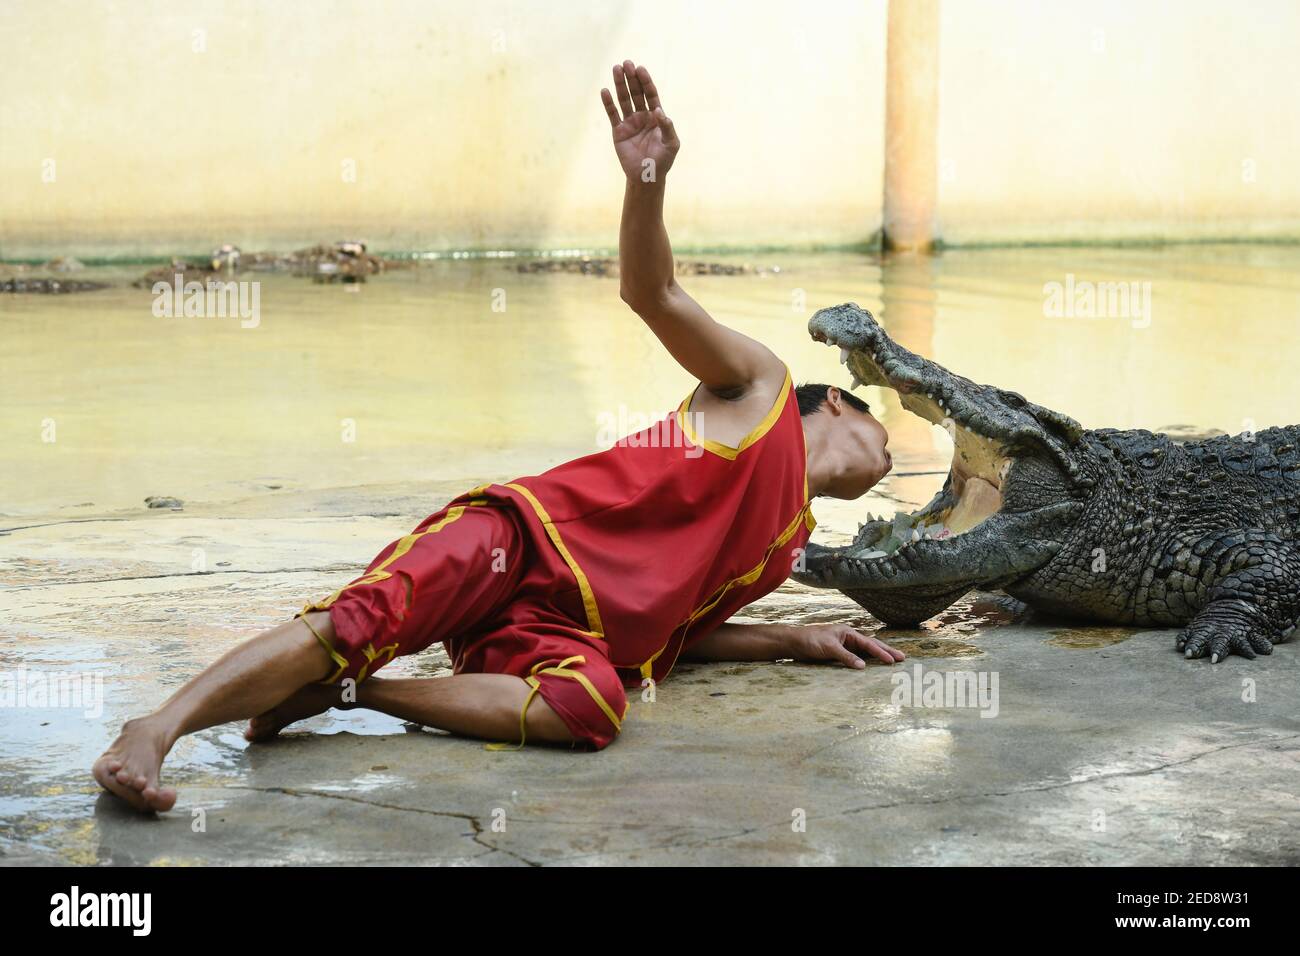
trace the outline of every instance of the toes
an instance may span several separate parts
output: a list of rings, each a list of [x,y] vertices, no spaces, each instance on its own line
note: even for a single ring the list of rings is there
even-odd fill
[[[1256,659],[1256,654],[1246,634],[1239,633],[1233,635],[1230,642],[1231,650],[1244,657],[1251,660]]]
[[[1202,632],[1195,632],[1185,631],[1182,645],[1186,659],[1193,659],[1205,656],[1209,648],[1209,637]]]
[[[148,778],[141,776],[137,778],[140,785],[138,789],[146,804],[154,811],[163,812],[170,810],[175,804],[177,796],[175,789],[161,786],[159,778],[160,768],[154,768]]]
[[[118,784],[124,787],[129,788],[137,792],[143,791],[149,782],[145,775],[137,773],[132,773],[130,769],[123,767],[113,775]]]
[[[1247,636],[1250,645],[1256,653],[1267,656],[1271,654],[1274,646],[1271,640],[1267,637],[1261,634],[1251,632]]]
[[[167,812],[176,804],[177,794],[173,788],[158,787],[152,785],[145,788],[141,795],[151,810],[159,812]]]
[[[1188,628],[1179,633],[1176,639],[1176,648],[1183,652],[1186,659],[1195,659],[1208,656],[1215,665],[1234,653],[1251,661],[1259,654],[1271,654],[1273,645],[1267,638],[1252,631],[1213,631]]]
[[[119,782],[117,773],[108,773],[108,764],[97,764],[92,771],[95,778],[102,787],[125,801],[137,810],[148,811],[149,807],[143,796],[136,790]]]
[[[275,719],[273,711],[252,718],[249,723],[244,736],[251,742],[263,741],[275,736],[280,728],[280,724]]]
[[[1228,634],[1220,632],[1211,637],[1208,646],[1211,663],[1216,664],[1221,660],[1227,657],[1237,646],[1240,639],[1240,634]]]

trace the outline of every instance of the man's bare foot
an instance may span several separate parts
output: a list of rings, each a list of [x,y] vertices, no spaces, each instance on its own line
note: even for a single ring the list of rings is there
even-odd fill
[[[337,686],[315,683],[303,687],[273,709],[251,719],[245,732],[245,738],[251,742],[261,742],[272,739],[284,728],[290,724],[324,712],[335,706],[341,706],[341,689]]]
[[[118,738],[93,765],[92,772],[96,780],[105,788],[142,812],[165,812],[173,807],[177,798],[176,790],[160,786],[159,776],[162,763],[168,749],[167,735],[153,718],[139,718],[126,721]]]

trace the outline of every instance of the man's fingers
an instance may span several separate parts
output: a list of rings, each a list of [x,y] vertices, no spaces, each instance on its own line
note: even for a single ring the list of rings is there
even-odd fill
[[[854,629],[848,629],[848,639],[859,652],[864,652],[886,663],[891,664],[905,660],[905,654],[876,639],[862,634]]]
[[[613,67],[613,80],[614,92],[625,119],[633,113],[633,105],[626,80],[623,66],[619,64]]]
[[[640,66],[636,70],[636,74],[645,95],[646,107],[652,112],[661,106],[657,89],[647,68]]]
[[[630,60],[626,60],[623,65],[624,71],[635,108],[640,111],[647,110],[646,101],[635,64]]]
[[[614,103],[613,97],[608,89],[601,89],[601,98],[612,127],[617,127],[620,122],[620,117]]]
[[[833,657],[847,667],[857,669],[861,669],[866,666],[864,661],[844,644],[839,641],[836,641],[831,644]]]
[[[903,651],[896,649],[885,643],[872,638],[867,638],[871,648],[870,653],[887,663],[895,663],[904,661],[906,656]]]

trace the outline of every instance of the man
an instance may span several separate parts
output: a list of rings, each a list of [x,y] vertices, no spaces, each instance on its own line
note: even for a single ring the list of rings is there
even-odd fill
[[[637,437],[537,476],[469,491],[380,553],[364,575],[285,623],[227,652],[149,716],[129,721],[92,770],[98,782],[142,811],[169,811],[177,795],[159,781],[162,760],[179,737],[213,725],[251,717],[246,735],[251,742],[269,739],[290,723],[335,707],[363,707],[455,733],[496,741],[607,745],[620,730],[627,706],[624,688],[662,680],[679,657],[707,660],[800,659],[863,667],[862,653],[893,664],[904,654],[842,625],[736,625],[726,619],[785,580],[813,527],[810,497],[858,498],[891,468],[885,431],[860,400],[823,384],[793,388],[785,365],[764,346],[715,322],[674,280],[674,261],[662,219],[665,179],[680,146],[648,71],[629,62],[613,68],[615,96],[601,90],[617,155],[627,178],[620,237],[622,296],[699,385],[674,414]],[[374,672],[398,655],[413,654],[440,641],[453,659],[453,676],[428,679],[375,679]]]

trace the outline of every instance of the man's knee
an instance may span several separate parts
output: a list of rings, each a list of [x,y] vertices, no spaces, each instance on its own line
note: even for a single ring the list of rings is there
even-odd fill
[[[539,682],[539,692],[549,707],[565,724],[573,741],[598,749],[608,746],[620,732],[627,709],[627,699],[620,679],[608,661],[588,654],[577,660],[567,660],[539,669],[535,675]]]

